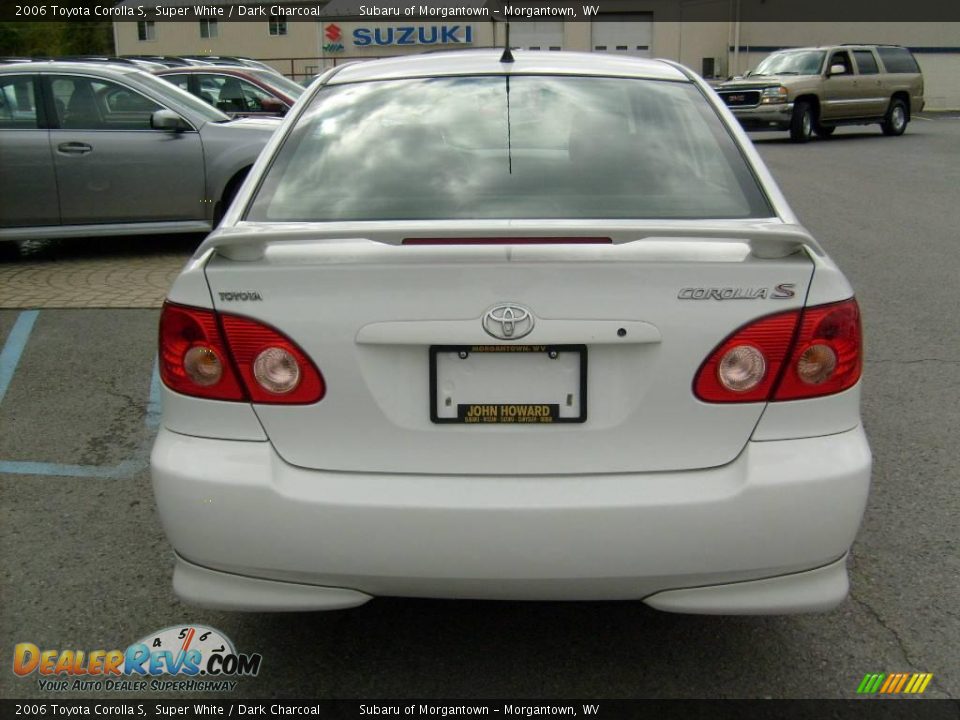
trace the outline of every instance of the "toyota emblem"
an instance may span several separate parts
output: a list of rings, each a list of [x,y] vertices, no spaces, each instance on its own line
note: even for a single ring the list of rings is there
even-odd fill
[[[527,309],[521,306],[513,304],[501,304],[488,309],[482,319],[482,325],[485,331],[493,337],[504,340],[513,340],[521,338],[529,334],[535,325],[532,313]]]

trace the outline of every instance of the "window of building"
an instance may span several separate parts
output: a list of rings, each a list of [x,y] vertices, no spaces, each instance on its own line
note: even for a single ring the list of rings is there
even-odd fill
[[[218,20],[199,20],[200,32],[200,38],[217,38],[219,35]]]
[[[564,22],[558,22],[524,21],[526,22],[512,24],[510,30],[510,43],[512,47],[524,49],[537,50],[562,46],[564,31]]]
[[[277,16],[271,16],[268,24],[269,30],[269,34],[272,36],[287,36],[287,21]]]
[[[623,13],[609,14],[605,13],[590,24],[591,46],[597,51],[639,56],[650,56],[648,46],[652,43],[653,31],[653,15],[649,13]]]
[[[154,21],[138,21],[137,25],[138,41],[156,41],[156,29]]]

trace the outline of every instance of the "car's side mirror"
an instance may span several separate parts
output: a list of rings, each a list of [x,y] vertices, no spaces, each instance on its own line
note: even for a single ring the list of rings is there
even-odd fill
[[[150,122],[151,128],[167,132],[178,132],[186,129],[186,124],[178,114],[170,110],[162,109],[154,112],[151,116]]]
[[[830,66],[828,76],[841,75],[846,74],[847,70],[845,66],[841,64],[834,64]]]
[[[262,111],[282,116],[286,114],[288,110],[286,104],[279,100],[274,98],[268,98],[261,101]]]

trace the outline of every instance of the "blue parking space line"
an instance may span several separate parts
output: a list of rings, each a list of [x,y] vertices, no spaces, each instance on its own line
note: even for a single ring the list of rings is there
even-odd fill
[[[1,403],[11,382],[40,310],[28,310],[20,313],[11,330],[0,354],[0,401]]]
[[[35,476],[111,479],[126,478],[146,468],[149,454],[149,446],[140,449],[134,457],[113,465],[91,465],[26,461],[0,460],[0,474],[30,475]],[[0,402],[3,397],[13,377],[39,311],[23,311],[15,323],[0,354]],[[161,385],[157,358],[152,369],[147,407],[145,417],[145,425],[150,429],[156,429],[160,423],[161,399]]]
[[[145,468],[147,463],[145,456],[140,458],[126,460],[112,466],[80,465],[26,461],[0,461],[0,473],[26,475],[110,479],[115,479],[127,477]]]

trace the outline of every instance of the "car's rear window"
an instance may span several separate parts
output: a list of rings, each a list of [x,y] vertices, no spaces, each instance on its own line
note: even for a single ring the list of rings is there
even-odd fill
[[[913,56],[906,48],[892,47],[878,47],[877,51],[882,61],[885,68],[888,73],[919,73],[920,70]]]
[[[771,216],[768,203],[728,131],[696,86],[689,83],[633,79],[559,76],[477,76],[370,82],[324,87],[313,100],[276,155],[245,217],[255,221],[320,221],[501,218],[512,219],[565,218],[737,218]]]

